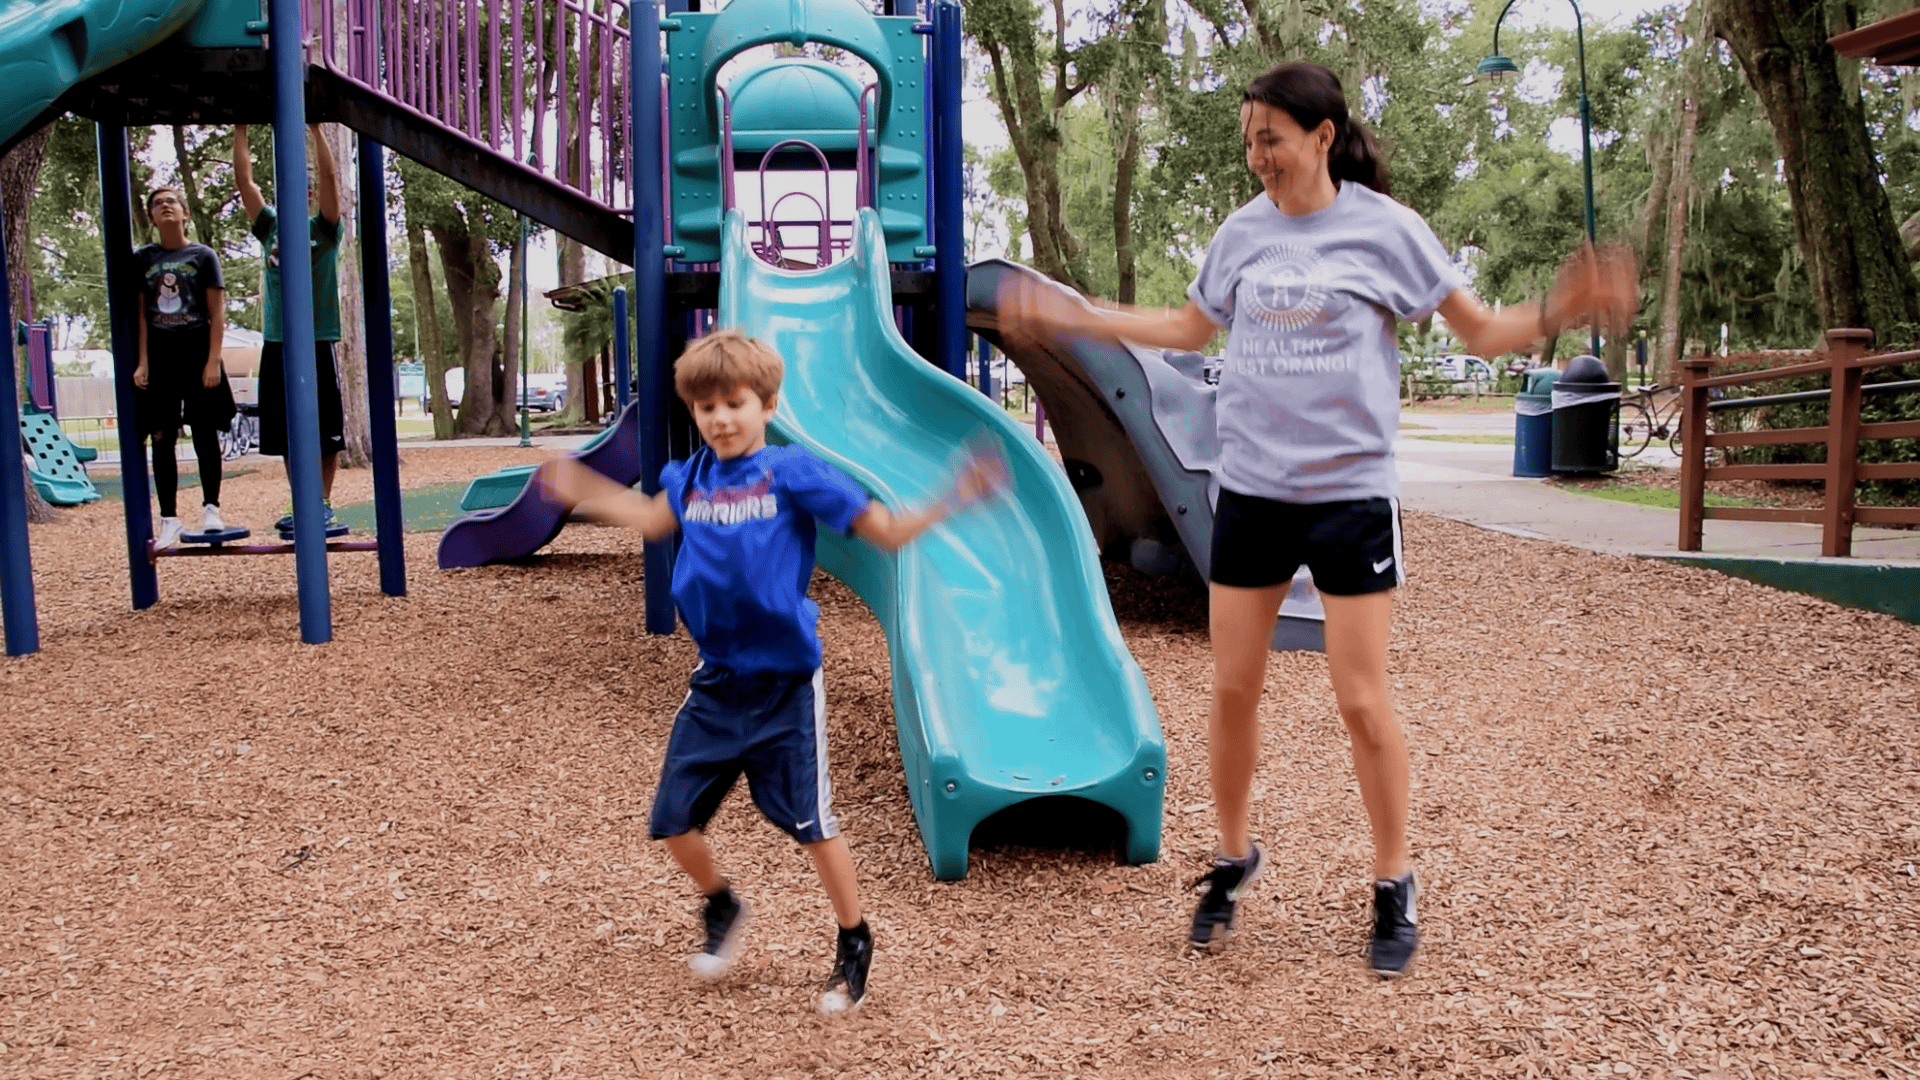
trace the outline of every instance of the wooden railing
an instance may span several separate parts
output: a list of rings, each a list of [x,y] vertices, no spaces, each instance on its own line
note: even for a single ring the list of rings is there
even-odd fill
[[[1920,462],[1860,463],[1857,456],[1861,439],[1920,438],[1920,421],[1863,423],[1860,416],[1864,372],[1920,361],[1920,350],[1870,356],[1865,351],[1873,332],[1863,329],[1830,329],[1825,356],[1812,362],[1741,373],[1712,375],[1712,358],[1693,358],[1683,361],[1682,449],[1679,548],[1684,551],[1702,551],[1703,520],[1787,521],[1821,524],[1823,556],[1850,556],[1854,525],[1887,524],[1920,525],[1920,507],[1857,507],[1855,500],[1856,483],[1866,480],[1920,479]],[[1783,378],[1822,375],[1830,376],[1828,423],[1823,426],[1707,434],[1709,408],[1718,411],[1767,405],[1765,399],[1709,401],[1715,388],[1749,385]],[[1708,507],[1703,503],[1708,480],[1823,480],[1824,504],[1820,509]],[[1827,450],[1825,463],[1749,465],[1708,465],[1708,449],[1791,444],[1824,444]]]

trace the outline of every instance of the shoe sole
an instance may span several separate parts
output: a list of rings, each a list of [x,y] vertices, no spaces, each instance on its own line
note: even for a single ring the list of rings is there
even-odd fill
[[[688,957],[689,968],[695,976],[710,982],[719,980],[729,973],[736,962],[746,930],[751,922],[750,907],[741,899],[741,913],[717,954],[701,952]]]
[[[1368,969],[1370,973],[1384,980],[1392,980],[1408,976],[1413,972],[1416,957],[1410,956],[1404,966],[1397,971],[1374,967],[1369,962]]]
[[[859,1000],[850,1000],[843,989],[835,989],[823,994],[815,1009],[821,1016],[830,1018],[847,1015],[860,1010],[870,995],[864,992]],[[868,971],[868,981],[871,981],[872,965],[870,960]],[[846,1003],[835,1005],[836,1001]]]

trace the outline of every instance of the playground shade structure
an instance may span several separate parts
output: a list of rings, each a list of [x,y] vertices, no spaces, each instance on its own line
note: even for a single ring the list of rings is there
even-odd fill
[[[1126,859],[1142,863],[1158,858],[1166,750],[1145,680],[1121,638],[1087,521],[1065,476],[1028,432],[983,395],[930,365],[908,346],[893,321],[885,238],[875,210],[862,208],[850,256],[821,271],[782,271],[753,256],[743,213],[730,211],[724,234],[719,322],[772,343],[788,365],[770,438],[803,446],[837,465],[892,508],[916,507],[947,494],[963,446],[985,440],[1009,461],[1011,492],[957,514],[895,554],[822,530],[820,565],[862,595],[885,629],[891,653],[895,719],[911,803],[936,877],[963,877],[973,828],[996,812],[1039,797],[1074,796],[1112,808],[1126,822]]]

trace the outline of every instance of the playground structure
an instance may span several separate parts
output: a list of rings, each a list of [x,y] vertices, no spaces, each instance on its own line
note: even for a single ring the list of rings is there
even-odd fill
[[[4,140],[69,110],[99,121],[109,274],[132,252],[125,124],[260,122],[272,109],[276,192],[305,190],[305,123],[332,119],[360,132],[361,249],[366,268],[385,268],[383,153],[389,146],[635,268],[634,401],[614,436],[587,457],[654,491],[666,460],[695,446],[691,422],[673,410],[668,359],[717,307],[720,321],[773,341],[791,364],[775,437],[809,445],[894,502],[935,495],[962,440],[987,437],[1012,461],[1017,492],[893,557],[829,539],[821,559],[878,612],[890,645],[901,752],[917,822],[937,876],[964,875],[971,832],[984,819],[1022,802],[1069,797],[1108,806],[1125,826],[1129,861],[1157,858],[1166,751],[1143,677],[1121,640],[1077,497],[1037,444],[964,381],[967,359],[961,201],[959,8],[940,0],[924,22],[900,4],[875,15],[854,0],[739,0],[713,13],[642,3],[415,4],[352,0],[344,6],[273,0],[265,27],[230,5],[185,0],[122,29],[119,50],[74,66],[66,84],[19,106]],[[302,259],[283,264],[284,327],[302,640],[321,643],[331,636],[325,537],[320,535],[311,279]],[[391,379],[369,379],[382,590],[405,593]],[[5,489],[9,651],[37,647],[23,526]],[[806,57],[782,57],[719,80],[727,61],[769,44],[829,46],[868,65],[870,83]],[[156,602],[147,501],[125,499],[134,606]],[[816,218],[788,219],[768,196],[767,174],[797,168],[823,173]],[[646,629],[674,630],[669,546],[646,545]],[[384,272],[365,270],[369,366],[392,366]],[[555,507],[532,523],[532,491],[492,517],[492,533],[521,531],[536,549],[561,526]],[[116,302],[112,321],[121,415],[131,415],[132,309]],[[136,433],[121,425],[125,488],[138,493],[147,481]],[[761,215],[750,222],[737,202],[745,168],[760,182]],[[853,175],[853,212],[836,217],[832,173]],[[281,248],[305,247],[303,215],[282,215]],[[449,540],[482,538],[490,528],[470,519],[449,530]],[[300,40],[270,33],[301,19]],[[811,226],[812,244],[796,243],[790,233]]]

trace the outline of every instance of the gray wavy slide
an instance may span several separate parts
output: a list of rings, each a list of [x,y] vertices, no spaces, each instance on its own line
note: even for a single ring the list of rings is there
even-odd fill
[[[1215,387],[1204,379],[1200,354],[1125,346],[1083,336],[1010,348],[997,331],[997,298],[1002,283],[1016,275],[1072,295],[1071,291],[1026,267],[995,258],[974,264],[968,271],[968,321],[973,330],[1001,349],[1028,379],[1045,410],[1070,481],[1082,503],[1104,559],[1128,563],[1148,574],[1193,573],[1205,581],[1210,557],[1219,452],[1214,415]],[[1274,649],[1324,650],[1324,612],[1317,592],[1303,569],[1283,603],[1272,640]]]

